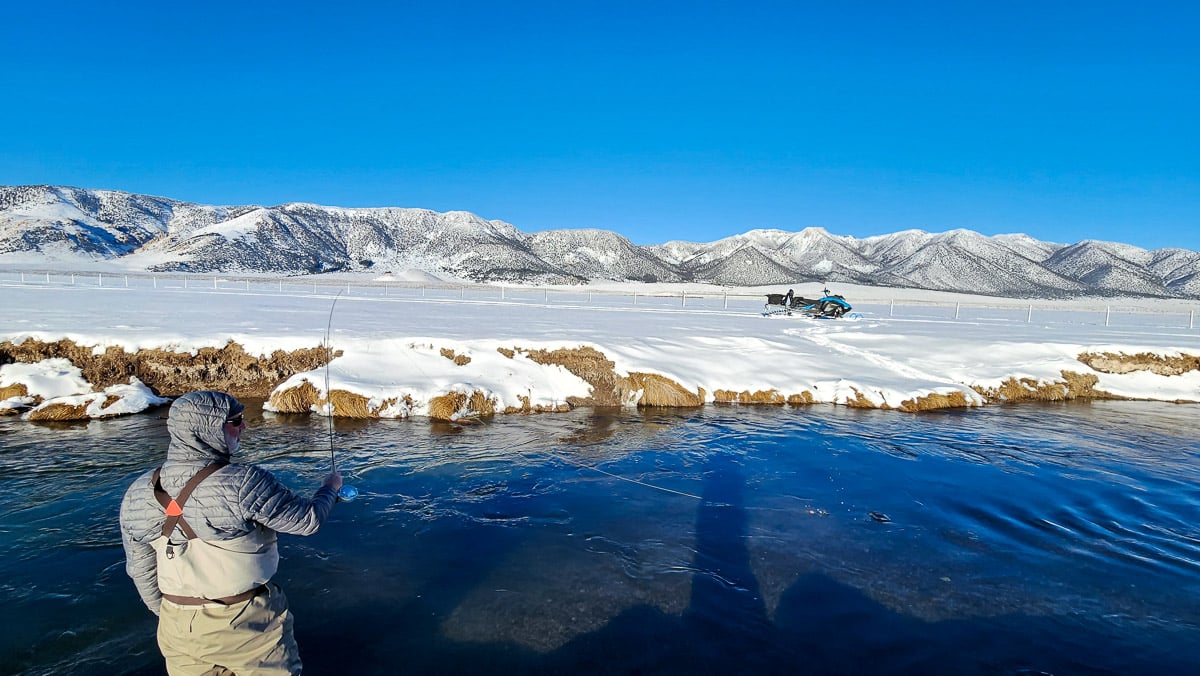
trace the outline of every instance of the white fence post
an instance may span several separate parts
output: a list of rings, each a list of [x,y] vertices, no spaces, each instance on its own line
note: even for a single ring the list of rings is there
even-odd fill
[[[727,309],[728,305],[728,291],[724,292],[723,309]]]
[[[504,288],[503,285],[500,288],[500,299],[503,300],[505,299],[505,286]]]
[[[1194,328],[1194,310],[1189,311],[1189,330],[1193,328]]]
[[[1105,325],[1107,328],[1110,324],[1110,318],[1111,308],[1110,306],[1106,306],[1106,312]]]
[[[686,307],[686,292],[681,292],[681,305],[682,307]]]
[[[894,314],[894,299],[891,299],[890,303],[889,312],[889,317],[893,316]]]
[[[157,289],[157,278],[156,276],[152,276],[152,284],[154,289]]]
[[[961,303],[956,303],[956,305],[954,318],[955,320],[959,319],[960,309]]]
[[[1032,311],[1032,305],[1029,305],[1027,316],[1026,323],[1031,323]]]
[[[129,286],[129,280],[128,275],[125,275],[124,279],[125,287],[128,288]]]

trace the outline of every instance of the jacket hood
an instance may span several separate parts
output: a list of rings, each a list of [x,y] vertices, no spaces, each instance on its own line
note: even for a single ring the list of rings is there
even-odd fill
[[[224,422],[245,408],[234,396],[218,391],[197,391],[185,395],[175,400],[169,411],[167,426],[170,438],[166,459],[176,461],[229,462],[230,454],[223,431]]]

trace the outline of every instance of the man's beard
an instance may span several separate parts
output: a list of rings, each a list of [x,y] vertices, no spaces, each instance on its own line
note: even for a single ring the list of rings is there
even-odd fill
[[[237,452],[240,447],[240,435],[224,430],[224,437],[226,444],[228,453],[231,455]]]

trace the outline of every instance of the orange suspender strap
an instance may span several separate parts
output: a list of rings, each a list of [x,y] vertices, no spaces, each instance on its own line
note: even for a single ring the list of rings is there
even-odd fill
[[[209,476],[226,465],[228,463],[217,462],[204,467],[187,482],[176,499],[172,499],[161,485],[160,480],[160,474],[162,467],[157,468],[152,475],[155,498],[162,505],[167,516],[162,529],[163,536],[170,537],[177,525],[182,529],[187,539],[194,539],[198,536],[183,517],[182,508],[195,488]]]

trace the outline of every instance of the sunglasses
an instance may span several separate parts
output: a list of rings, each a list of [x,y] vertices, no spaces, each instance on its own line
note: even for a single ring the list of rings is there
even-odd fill
[[[243,415],[239,415],[234,418],[227,420],[226,423],[235,427],[240,427],[243,423]]]

